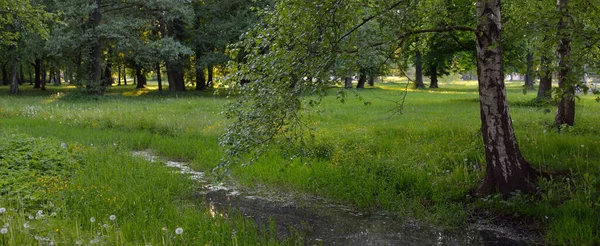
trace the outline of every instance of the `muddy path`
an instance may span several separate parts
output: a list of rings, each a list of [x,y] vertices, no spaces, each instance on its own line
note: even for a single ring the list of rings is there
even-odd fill
[[[510,225],[496,225],[488,223],[484,218],[480,221],[476,220],[467,228],[459,230],[447,230],[412,219],[399,217],[383,212],[372,214],[364,214],[349,206],[338,205],[321,198],[304,194],[290,194],[271,190],[267,188],[253,189],[245,189],[239,188],[234,185],[213,185],[205,177],[203,173],[191,170],[185,163],[170,161],[163,161],[161,157],[153,156],[150,151],[133,152],[151,162],[161,162],[199,182],[202,188],[197,193],[198,199],[204,201],[214,213],[218,213],[228,217],[231,213],[237,213],[252,218],[260,225],[268,225],[272,220],[276,225],[278,236],[282,238],[290,235],[290,228],[305,235],[305,245],[487,245],[522,245],[537,244],[539,240],[539,235],[531,235],[529,231]]]

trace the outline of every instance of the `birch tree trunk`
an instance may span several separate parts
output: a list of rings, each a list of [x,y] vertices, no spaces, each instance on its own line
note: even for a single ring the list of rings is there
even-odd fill
[[[501,0],[478,0],[476,4],[478,20],[476,35],[477,43],[477,65],[480,99],[480,109],[482,126],[481,130],[484,142],[487,164],[485,177],[478,191],[479,195],[486,195],[495,192],[500,192],[505,195],[509,195],[513,191],[520,190],[531,194],[536,191],[535,183],[536,172],[524,158],[521,154],[515,136],[506,98],[506,91],[504,81],[504,69],[502,59],[501,26]]]

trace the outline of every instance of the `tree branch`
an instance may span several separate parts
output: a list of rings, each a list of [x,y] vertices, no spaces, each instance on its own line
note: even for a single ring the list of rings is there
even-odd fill
[[[337,41],[338,42],[339,42],[350,35],[364,25],[373,19],[385,13],[394,9],[400,5],[403,1],[404,0],[400,0],[393,4],[389,7],[375,14],[363,19],[361,23],[354,27],[346,33],[340,37]]]

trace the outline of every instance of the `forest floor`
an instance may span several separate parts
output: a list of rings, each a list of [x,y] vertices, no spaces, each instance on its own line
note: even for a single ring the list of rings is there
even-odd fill
[[[329,204],[352,208],[350,212],[376,218],[384,212],[395,218],[410,218],[446,232],[470,230],[468,225],[498,226],[540,235],[523,240],[536,243],[591,245],[600,243],[600,106],[593,96],[583,95],[578,99],[576,126],[557,128],[553,125],[554,108],[533,103],[536,92],[522,93],[522,82],[507,82],[511,114],[519,143],[524,156],[538,168],[550,170],[572,170],[571,176],[538,181],[539,192],[534,196],[516,193],[508,200],[499,196],[475,197],[471,195],[483,176],[485,161],[479,129],[479,107],[476,81],[442,81],[439,89],[409,90],[401,115],[397,104],[404,91],[404,80],[388,79],[371,88],[347,91],[347,101],[341,104],[335,96],[326,97],[318,107],[306,110],[306,122],[312,130],[306,134],[308,140],[302,144],[278,141],[251,165],[237,165],[229,168],[230,177],[242,190],[261,191],[267,186],[281,194],[302,194],[323,199]],[[83,96],[73,86],[48,86],[45,92],[23,86],[21,96],[8,96],[7,87],[0,87],[0,155],[1,194],[0,224],[6,233],[0,236],[0,243],[11,245],[52,241],[58,243],[89,242],[170,244],[306,244],[306,232],[292,231],[282,238],[275,223],[258,224],[239,213],[219,215],[198,200],[198,185],[163,165],[149,165],[146,160],[131,155],[131,151],[149,150],[169,160],[187,162],[192,170],[209,171],[217,166],[223,153],[217,140],[227,125],[221,114],[229,100],[225,91],[158,93],[153,86],[138,91],[131,86],[114,86],[102,97]],[[297,211],[298,206],[288,206],[289,211]]]

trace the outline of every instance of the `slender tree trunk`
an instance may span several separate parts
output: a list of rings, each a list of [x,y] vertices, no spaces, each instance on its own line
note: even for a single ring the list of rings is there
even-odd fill
[[[571,36],[568,31],[570,19],[568,9],[569,0],[557,0],[558,11],[561,16],[559,20],[557,36],[560,38],[557,52],[559,64],[558,77],[559,87],[558,92],[560,96],[560,99],[557,106],[557,112],[555,120],[556,125],[561,125],[566,124],[572,127],[575,123],[575,92],[571,65]]]
[[[415,88],[422,89],[426,88],[423,82],[422,59],[422,55],[420,51],[418,50],[416,51],[415,60]]]
[[[552,73],[550,67],[551,64],[549,59],[547,57],[543,56],[541,57],[540,80],[540,84],[538,88],[538,92],[537,99],[538,101],[547,100],[551,99],[552,91]]]
[[[214,67],[211,65],[209,65],[208,68],[208,76],[207,87],[212,88],[214,87]]]
[[[158,90],[159,91],[163,91],[162,85],[162,81],[161,70],[160,63],[157,62],[155,66],[157,76]]]
[[[375,82],[375,77],[373,74],[368,77],[368,82],[369,86],[374,86]]]
[[[25,78],[23,66],[24,65],[20,64],[19,69],[19,76],[18,81],[19,79],[19,85],[21,85],[25,82]]]
[[[533,90],[534,88],[533,66],[533,56],[529,51],[526,56],[526,70],[525,81],[524,87],[529,90]]]
[[[10,76],[8,72],[7,65],[9,63],[4,63],[2,66],[2,84],[5,85],[9,85],[10,83]]]
[[[199,61],[196,61],[196,90],[198,91],[205,90],[206,88],[206,82],[205,71],[204,67],[201,66]]]
[[[106,64],[103,77],[102,83],[103,87],[111,87],[114,82],[114,80],[112,76],[112,61],[109,57],[106,61]],[[108,53],[110,54],[112,51],[109,49]],[[110,58],[110,55],[106,55],[109,56]]]
[[[125,66],[123,66],[123,78],[124,82],[123,80],[125,86],[127,86],[128,85],[127,80],[127,69],[126,71],[127,67]]]
[[[44,63],[42,63],[41,68],[41,85],[40,87],[42,91],[45,91],[46,89],[47,79],[47,75],[46,64]]]
[[[29,85],[33,85],[33,77],[31,69],[28,69],[29,81]]]
[[[501,18],[501,5],[500,0],[478,0],[476,4],[478,23],[476,34],[477,44],[477,66],[479,78],[480,108],[482,126],[481,130],[484,142],[487,164],[485,177],[478,191],[479,195],[486,195],[498,191],[505,195],[518,190],[528,193],[536,192],[535,182],[536,172],[524,158],[521,153],[516,140],[506,98],[506,91],[504,81],[504,69],[502,59]]]
[[[431,74],[430,78],[431,82],[429,88],[439,88],[438,84],[437,67],[438,66],[434,65],[431,68]]]
[[[34,64],[35,64],[34,68],[35,72],[35,81],[33,89],[34,88],[41,88],[41,72],[42,60],[38,58],[36,58]]]
[[[102,59],[102,43],[98,33],[94,29],[94,33],[90,39],[91,46],[90,55],[90,65],[89,63],[90,75],[91,75],[89,84],[87,86],[88,92],[94,94],[102,94],[104,91],[101,79],[102,79],[102,69],[101,65]],[[100,13],[101,0],[95,0],[97,6],[90,15],[90,20],[93,29],[100,25],[101,21],[101,11]]]
[[[13,58],[13,59],[10,65],[11,67],[11,73],[10,94],[17,95],[19,92],[19,87],[17,75],[18,71],[17,64],[17,60]]]
[[[367,80],[367,75],[365,69],[360,69],[359,74],[359,79],[356,88],[359,89],[364,89],[365,84]]]
[[[120,86],[121,84],[121,65],[118,65],[117,68],[118,77],[117,81],[117,85]]]

